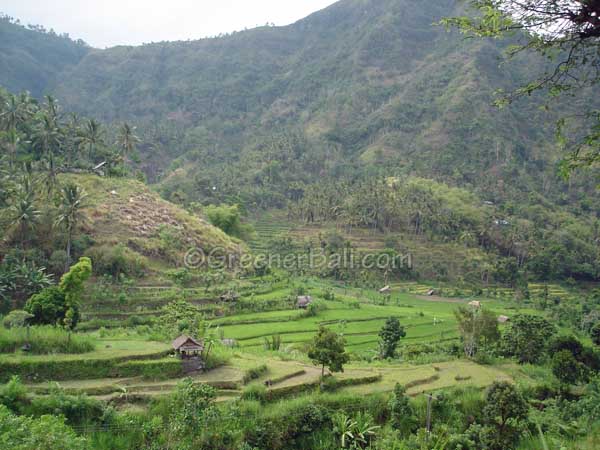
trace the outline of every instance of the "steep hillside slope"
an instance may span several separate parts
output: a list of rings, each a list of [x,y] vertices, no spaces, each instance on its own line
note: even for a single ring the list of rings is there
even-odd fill
[[[102,257],[102,247],[111,248],[120,244],[128,247],[126,251],[139,254],[147,264],[149,269],[174,269],[184,265],[184,255],[189,249],[196,248],[201,249],[207,254],[215,248],[222,248],[227,254],[240,255],[246,251],[246,246],[239,241],[230,237],[198,216],[191,214],[179,207],[162,199],[145,185],[136,181],[127,179],[107,178],[88,175],[61,175],[63,181],[72,181],[83,187],[88,194],[85,203],[87,220],[84,225],[86,233],[92,237],[94,245],[88,252],[91,256]]]
[[[48,92],[47,88],[56,81],[56,77],[65,69],[78,63],[89,50],[88,46],[82,41],[74,41],[64,35],[59,36],[53,32],[47,32],[40,28],[28,28],[14,22],[9,18],[0,16],[0,65],[2,69],[0,73],[0,85],[14,92],[29,90],[36,98]]]
[[[191,196],[208,196],[204,185],[219,186],[220,200],[241,195],[247,203],[265,203],[265,185],[274,186],[279,197],[266,200],[270,204],[283,205],[290,182],[313,182],[324,176],[356,175],[371,167],[390,173],[414,173],[464,185],[475,185],[489,195],[502,190],[508,179],[516,191],[527,189],[562,191],[564,184],[554,176],[557,157],[552,128],[555,116],[541,110],[536,100],[526,101],[500,112],[490,105],[497,87],[511,87],[524,80],[540,61],[528,57],[514,67],[499,64],[506,42],[465,40],[433,23],[459,12],[462,4],[452,0],[423,3],[415,0],[343,0],[288,27],[263,27],[219,38],[90,51],[79,64],[63,74],[53,89],[68,107],[86,114],[96,114],[108,121],[134,120],[149,140],[143,153],[156,166],[183,155],[172,168],[183,168],[169,182],[165,192],[182,191]],[[162,166],[147,173],[171,173]],[[232,177],[242,189],[229,188]],[[535,178],[527,175],[533,171],[544,176]]]

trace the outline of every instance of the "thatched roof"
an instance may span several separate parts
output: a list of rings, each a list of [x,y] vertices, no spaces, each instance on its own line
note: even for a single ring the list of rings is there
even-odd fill
[[[312,297],[310,296],[298,296],[297,299],[297,305],[300,307],[305,307],[311,304],[312,302]]]
[[[233,291],[227,291],[220,296],[220,300],[226,302],[232,302],[238,300],[240,296],[237,292]]]
[[[178,350],[204,350],[204,343],[186,335],[182,335],[174,340],[172,344],[173,349]]]

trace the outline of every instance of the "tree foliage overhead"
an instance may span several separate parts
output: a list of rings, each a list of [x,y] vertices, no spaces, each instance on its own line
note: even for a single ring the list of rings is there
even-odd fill
[[[449,26],[457,26],[462,32],[481,37],[503,37],[507,35],[517,36],[517,43],[508,48],[507,53],[510,57],[529,51],[537,52],[547,59],[548,63],[537,73],[533,73],[531,79],[512,91],[500,96],[499,104],[510,102],[516,98],[527,96],[538,90],[544,90],[554,97],[564,94],[589,100],[594,98],[595,88],[600,80],[600,1],[591,0],[468,0],[469,6],[480,14],[445,19],[441,22]],[[562,145],[568,142],[564,132],[567,118],[578,122],[585,121],[588,127],[587,131],[575,133],[570,143],[572,151],[567,167],[572,169],[582,164],[592,164],[600,159],[600,113],[598,102],[584,101],[571,117],[565,116],[559,122],[559,133]]]

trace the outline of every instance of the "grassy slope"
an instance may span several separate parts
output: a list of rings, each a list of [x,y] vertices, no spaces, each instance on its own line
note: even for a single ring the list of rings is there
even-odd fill
[[[391,391],[397,382],[410,386],[408,393],[414,395],[424,391],[436,390],[456,385],[483,387],[499,379],[511,379],[516,370],[513,366],[507,367],[498,367],[482,366],[469,361],[458,360],[419,366],[407,364],[390,364],[382,363],[375,367],[354,363],[347,366],[344,372],[335,375],[337,379],[344,381],[352,380],[358,384],[342,388],[342,392],[356,393],[361,395]],[[320,375],[320,369],[308,363],[290,360],[284,360],[271,356],[236,352],[228,364],[205,373],[191,375],[195,382],[211,384],[220,388],[219,395],[225,399],[240,396],[243,385],[243,375],[248,370],[264,364],[268,367],[268,371],[252,382],[252,384],[262,384],[266,381],[283,377],[288,378],[274,384],[271,390],[288,389],[318,383]],[[131,378],[105,378],[93,380],[73,380],[61,381],[60,385],[70,393],[88,393],[105,400],[109,400],[126,392],[140,396],[151,396],[165,394],[172,391],[181,378],[154,381],[146,380],[140,377]],[[45,382],[28,385],[35,391],[44,392],[53,384]],[[381,375],[380,381],[368,380],[375,375]],[[456,379],[460,374],[461,380]],[[232,386],[225,389],[228,384]]]
[[[86,213],[88,220],[85,226],[98,245],[111,245],[124,244],[147,257],[152,267],[158,270],[171,269],[182,264],[184,252],[193,247],[202,248],[205,252],[220,246],[233,254],[242,254],[246,247],[239,241],[230,237],[198,216],[193,215],[179,207],[162,199],[142,183],[130,179],[116,178],[107,178],[90,175],[77,175],[69,174],[60,176],[63,181],[72,181],[83,187],[88,194]],[[166,226],[176,238],[178,242],[165,242],[160,233]]]
[[[29,355],[21,353],[0,354],[0,361],[7,362],[34,361],[56,361],[102,359],[117,359],[129,357],[159,354],[169,350],[170,347],[164,343],[141,340],[121,339],[117,340],[107,339],[97,341],[95,350],[91,352],[82,354],[39,355]]]
[[[225,337],[236,339],[243,348],[262,347],[263,337],[269,337],[274,334],[280,334],[284,345],[289,344],[297,344],[309,341],[320,325],[325,325],[344,333],[350,351],[365,351],[374,350],[377,345],[377,334],[388,316],[398,316],[408,332],[403,343],[424,343],[457,338],[456,324],[453,312],[459,304],[466,304],[468,299],[441,299],[437,301],[426,300],[411,294],[394,291],[386,305],[374,304],[374,298],[378,300],[373,291],[347,287],[340,288],[329,282],[320,280],[312,280],[306,283],[309,287],[309,293],[318,299],[324,289],[333,288],[337,301],[323,301],[328,309],[320,312],[314,317],[301,317],[298,312],[293,310],[260,312],[249,314],[241,314],[215,320],[213,325],[219,325]],[[483,298],[482,303],[499,314],[515,315],[515,306],[510,302]],[[254,300],[258,303],[269,299],[286,297],[292,293],[293,287],[253,296]],[[256,323],[236,323],[250,320]],[[521,312],[535,312],[521,308]],[[360,302],[360,307],[356,308],[356,301]]]
[[[386,248],[386,241],[396,242],[401,246],[403,255],[410,254],[414,272],[419,274],[420,279],[434,279],[438,274],[439,267],[445,267],[448,279],[456,279],[470,271],[467,262],[493,263],[494,255],[486,254],[482,249],[475,247],[468,247],[463,244],[455,242],[438,242],[429,240],[424,237],[401,233],[384,233],[372,230],[356,228],[349,231],[330,223],[322,223],[304,224],[290,221],[283,211],[271,211],[257,217],[253,222],[256,233],[250,244],[252,250],[259,253],[268,252],[269,243],[290,237],[294,244],[302,246],[309,242],[314,248],[318,248],[322,239],[330,233],[341,235],[343,239],[350,242],[357,253],[370,253],[382,251]]]

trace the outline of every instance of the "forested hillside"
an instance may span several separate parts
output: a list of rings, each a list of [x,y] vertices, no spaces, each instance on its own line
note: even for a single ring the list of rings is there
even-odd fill
[[[392,175],[412,173],[478,188],[489,196],[503,192],[507,183],[513,192],[532,188],[544,194],[563,192],[565,184],[555,177],[558,155],[553,134],[554,116],[540,109],[541,100],[524,101],[501,112],[490,105],[495,89],[520,83],[540,60],[524,57],[521,66],[503,66],[500,61],[507,42],[466,40],[433,23],[460,10],[454,0],[423,3],[412,0],[344,0],[289,27],[255,29],[219,38],[92,51],[72,70],[62,76],[51,90],[69,106],[83,113],[99,115],[108,121],[131,119],[144,126],[144,134],[152,145],[145,155],[155,163],[149,174],[166,173],[164,162],[181,156],[171,168],[183,168],[168,182],[168,191],[179,190],[192,197],[205,196],[204,185],[220,185],[220,196],[242,194],[245,202],[282,207],[290,193],[285,191],[290,182],[310,183],[325,176],[360,176],[370,169]],[[236,189],[227,182],[235,177]]]
[[[58,66],[44,89],[55,94],[68,109],[104,120],[110,127],[127,120],[138,126],[140,159],[136,163],[165,198],[183,204],[240,204],[245,211],[284,207],[295,221],[320,221],[350,228],[357,226],[381,232],[398,232],[438,242],[462,242],[513,260],[535,277],[597,278],[599,204],[594,173],[576,173],[567,181],[557,174],[563,152],[556,143],[554,125],[558,114],[578,110],[577,101],[564,101],[548,112],[543,95],[533,96],[501,110],[491,106],[496,88],[510,89],[527,80],[543,61],[524,53],[516,64],[502,65],[502,56],[510,42],[499,40],[468,40],[435,24],[445,17],[463,13],[461,2],[446,0],[425,3],[414,0],[344,0],[287,27],[264,27],[199,41],[169,42],[86,51],[78,64]]]
[[[83,41],[70,39],[68,35],[58,35],[55,31],[32,25],[24,26],[17,20],[0,14],[0,68],[1,66],[0,84],[9,90],[15,92],[26,90],[30,91],[34,96],[39,97],[46,92],[50,85],[55,82],[58,75],[68,68],[78,63],[84,55],[88,52],[89,48]]]

